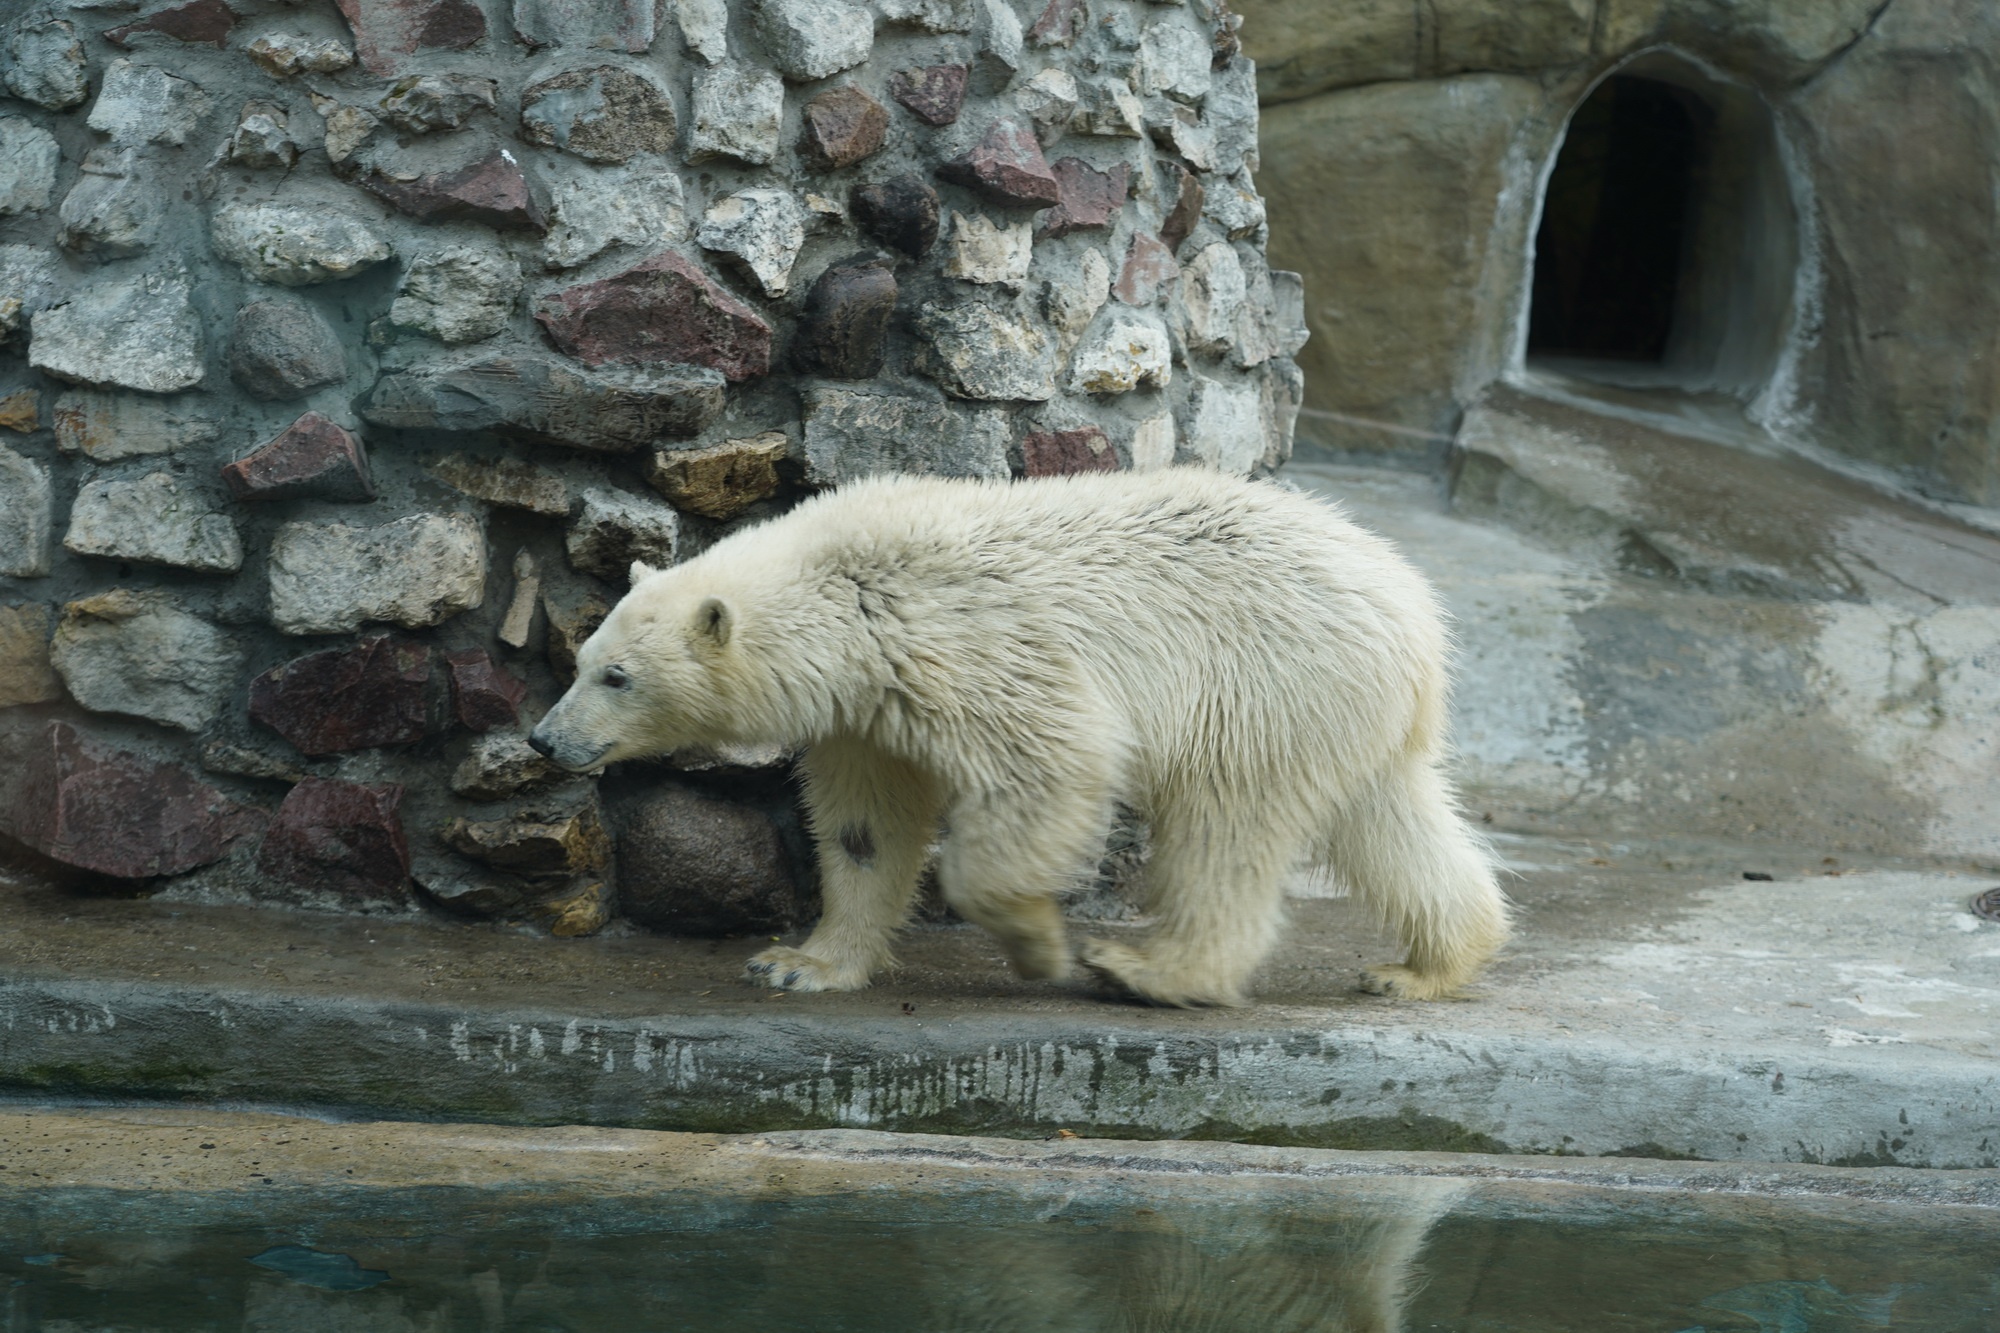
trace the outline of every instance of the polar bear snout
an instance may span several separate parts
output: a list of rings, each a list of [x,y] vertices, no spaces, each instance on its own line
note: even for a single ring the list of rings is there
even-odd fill
[[[566,697],[539,722],[526,738],[529,746],[558,766],[572,772],[584,772],[600,765],[611,748],[609,743],[595,742],[579,735],[564,723]]]

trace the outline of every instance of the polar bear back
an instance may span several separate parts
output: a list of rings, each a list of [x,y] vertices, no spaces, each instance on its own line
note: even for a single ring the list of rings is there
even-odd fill
[[[791,618],[822,669],[873,681],[844,711],[852,725],[943,727],[958,746],[1015,744],[1025,731],[1124,749],[1155,781],[1227,764],[1237,782],[1307,782],[1376,769],[1400,751],[1433,756],[1442,744],[1448,638],[1432,591],[1388,542],[1351,524],[1332,506],[1277,486],[1182,468],[1008,482],[881,477],[817,497],[772,523],[734,535],[694,561],[782,623]]]

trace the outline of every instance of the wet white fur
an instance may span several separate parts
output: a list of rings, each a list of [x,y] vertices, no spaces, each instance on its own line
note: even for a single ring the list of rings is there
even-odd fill
[[[1063,977],[1072,964],[1055,893],[1095,864],[1116,801],[1135,807],[1150,823],[1154,846],[1146,874],[1154,924],[1141,945],[1086,941],[1076,956],[1101,977],[1146,1000],[1176,1005],[1238,1003],[1282,926],[1283,880],[1307,862],[1328,867],[1400,936],[1409,958],[1365,973],[1368,989],[1425,999],[1451,994],[1469,980],[1507,936],[1507,911],[1486,849],[1459,817],[1445,772],[1448,634],[1433,592],[1387,542],[1352,525],[1334,507],[1278,487],[1191,468],[1014,482],[879,478],[823,495],[667,571],[635,570],[635,586],[579,653],[579,680],[536,731],[560,761],[580,766],[701,744],[802,744],[806,795],[823,871],[824,917],[802,948],[768,948],[751,961],[752,976],[789,990],[858,989],[886,963],[940,823],[947,831],[939,880],[954,909],[994,933],[1023,977]],[[604,684],[613,666],[631,683]]]

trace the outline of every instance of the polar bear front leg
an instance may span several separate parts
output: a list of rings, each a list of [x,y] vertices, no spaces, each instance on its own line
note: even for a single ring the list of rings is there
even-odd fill
[[[823,901],[821,921],[801,948],[775,947],[758,952],[746,965],[746,980],[778,989],[805,991],[852,990],[868,986],[872,974],[890,962],[892,935],[908,913],[937,824],[941,804],[933,780],[915,768],[860,741],[836,740],[813,746],[802,762],[806,802],[818,853]]]
[[[1109,820],[1108,785],[1094,773],[1064,772],[1060,786],[1026,781],[999,794],[981,794],[954,805],[939,874],[944,899],[957,912],[994,935],[1017,975],[1027,980],[1058,980],[1069,975],[1071,962],[1058,895],[1063,887],[1097,865]]]

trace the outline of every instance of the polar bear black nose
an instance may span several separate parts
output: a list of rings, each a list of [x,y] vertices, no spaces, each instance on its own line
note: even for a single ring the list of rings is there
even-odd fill
[[[544,757],[553,757],[553,745],[536,730],[530,733],[526,742],[536,751]]]

